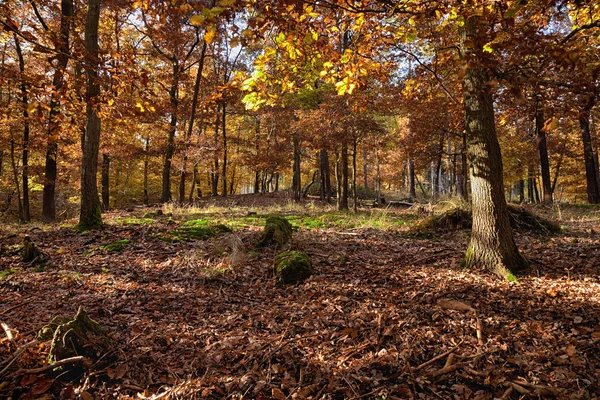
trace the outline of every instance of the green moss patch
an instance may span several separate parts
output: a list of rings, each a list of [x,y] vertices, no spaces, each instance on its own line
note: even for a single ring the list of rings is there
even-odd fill
[[[141,226],[154,224],[156,221],[153,219],[145,216],[141,218],[136,217],[118,218],[115,221],[121,224],[126,225]]]
[[[265,225],[258,244],[258,247],[268,247],[270,246],[281,247],[291,240],[292,234],[292,226],[286,218],[282,216],[274,216],[268,216],[265,221]]]
[[[294,284],[302,281],[311,276],[313,271],[310,259],[306,253],[295,251],[287,251],[279,254],[275,257],[274,264],[274,274],[278,283],[283,284]]]
[[[196,225],[187,223],[183,226],[170,232],[161,234],[158,239],[171,242],[186,241],[205,240],[224,233],[232,232],[232,229],[223,224],[211,224],[207,222],[206,224]]]
[[[119,252],[121,251],[129,245],[129,240],[125,239],[121,239],[100,247],[101,250],[109,252]]]

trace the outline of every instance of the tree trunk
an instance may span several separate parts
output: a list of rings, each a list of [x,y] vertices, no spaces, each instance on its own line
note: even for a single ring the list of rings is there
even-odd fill
[[[464,261],[466,266],[482,265],[497,275],[510,280],[514,279],[514,273],[527,268],[527,262],[520,254],[516,246],[510,225],[504,192],[502,159],[499,143],[496,135],[492,94],[486,84],[489,80],[483,65],[483,49],[476,47],[477,43],[481,43],[486,27],[481,25],[478,16],[467,16],[464,27],[460,30],[460,42],[466,67],[466,73],[463,79],[463,90],[465,114],[466,118],[468,159],[470,167],[472,198],[472,215],[473,221],[471,239]]]
[[[42,220],[46,222],[53,222],[56,218],[55,191],[57,172],[57,163],[58,139],[60,128],[58,117],[60,110],[60,93],[64,85],[64,72],[67,66],[69,58],[69,41],[71,20],[74,13],[73,0],[61,0],[61,13],[59,39],[57,48],[59,51],[56,57],[56,67],[54,71],[53,79],[52,83],[53,89],[50,100],[50,107],[48,119],[47,142],[45,161],[44,181],[42,207]]]
[[[293,139],[293,168],[292,191],[292,200],[298,203],[301,199],[301,178],[300,141],[298,137],[294,136]]]
[[[365,190],[368,189],[368,154],[366,146],[365,146],[363,150],[363,183]]]
[[[214,143],[215,147],[213,165],[211,188],[211,195],[215,197],[218,196],[219,170],[218,146],[219,144],[219,128],[221,116],[219,112],[221,106],[217,105],[215,112],[216,117],[215,122]]]
[[[416,198],[415,174],[414,166],[414,162],[412,158],[408,158],[408,164],[409,186],[409,200],[410,202],[414,202]]]
[[[524,180],[522,179],[520,179],[518,183],[518,187],[519,201],[521,203],[523,203],[525,198],[524,193]]]
[[[376,192],[377,200],[376,199],[377,204],[381,205],[382,203],[381,189],[380,168],[379,156],[379,152],[378,143],[377,145],[375,154],[376,174],[375,188]]]
[[[28,178],[29,168],[28,160],[29,152],[29,141],[30,125],[28,107],[28,99],[27,86],[24,74],[25,74],[25,66],[19,39],[17,35],[13,33],[18,60],[21,84],[20,84],[23,121],[22,163],[22,177],[21,181],[22,185],[22,222],[30,222],[29,185],[29,176]]]
[[[184,151],[180,176],[178,199],[179,204],[183,204],[185,197],[185,183],[187,172],[187,149],[192,134],[197,106],[201,80],[206,56],[207,42],[204,40],[200,56],[199,64],[195,81],[188,127],[186,132],[185,143],[186,147]],[[199,132],[203,132],[201,128]]]
[[[321,149],[319,154],[320,166],[320,199],[329,203],[331,202],[331,187],[330,172],[328,151],[325,149]]]
[[[86,65],[87,82],[86,103],[86,115],[87,119],[83,147],[81,175],[81,202],[80,217],[78,228],[84,230],[96,229],[102,226],[101,211],[97,185],[97,174],[98,154],[100,141],[101,123],[98,113],[99,109],[99,103],[100,89],[98,72],[99,64],[98,30],[100,11],[100,0],[88,0],[88,6],[85,29]]]
[[[101,175],[101,183],[102,189],[101,187],[102,201],[102,209],[107,212],[110,208],[110,202],[109,204],[110,198],[109,183],[110,161],[110,154],[103,154],[102,166]],[[147,180],[145,183],[147,184]]]
[[[348,180],[349,176],[348,159],[348,146],[346,141],[344,140],[341,145],[341,156],[340,160],[341,164],[341,176],[340,193],[338,193],[339,200],[338,205],[338,211],[344,211],[348,210]]]
[[[254,189],[254,194],[258,194],[259,192],[260,173],[259,171],[258,171],[255,172]]]
[[[149,137],[146,137],[145,140],[144,166],[143,177],[143,201],[145,205],[149,205],[148,179],[149,157],[149,144],[150,140]]]
[[[542,98],[540,94],[536,94],[535,125],[540,161],[542,179],[543,193],[543,203],[552,203],[553,200],[552,195],[552,188],[550,174],[550,167],[547,147],[546,132],[544,128],[545,120],[543,104]]]
[[[11,164],[13,172],[13,179],[17,194],[18,206],[19,218],[20,222],[24,220],[23,215],[23,209],[21,197],[21,192],[18,174],[16,157],[15,156],[15,144],[14,135],[11,129],[10,136],[10,148]]]
[[[596,204],[600,203],[600,188],[598,184],[598,172],[595,165],[591,138],[590,123],[589,123],[591,111],[595,102],[595,95],[590,95],[584,106],[579,114],[579,122],[581,131],[586,175],[587,193],[588,203],[592,204]]]
[[[172,200],[171,187],[170,181],[171,175],[171,166],[175,148],[174,143],[177,129],[178,109],[179,102],[178,99],[178,92],[180,73],[178,61],[175,58],[172,62],[172,75],[173,73],[171,86],[169,93],[171,112],[170,124],[166,150],[163,164],[162,179],[162,188],[160,201],[163,203],[168,202]]]
[[[442,135],[440,141],[439,145],[439,149],[435,165],[434,170],[432,182],[432,192],[433,202],[437,202],[441,191],[440,188],[441,187],[440,176],[442,159],[444,144],[444,135]]]
[[[353,199],[353,210],[356,214],[358,209],[357,192],[357,140],[354,136],[353,140],[352,169],[352,177]]]
[[[226,119],[226,104],[222,104],[222,127],[223,149],[223,153],[222,176],[222,197],[226,197],[228,192],[227,187],[227,142]]]

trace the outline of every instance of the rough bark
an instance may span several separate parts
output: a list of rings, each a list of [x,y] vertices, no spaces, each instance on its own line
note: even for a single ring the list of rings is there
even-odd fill
[[[97,169],[101,127],[101,123],[98,113],[100,89],[98,72],[99,62],[98,30],[100,11],[100,0],[88,0],[88,7],[85,26],[86,68],[87,81],[86,100],[86,129],[84,138],[81,174],[81,197],[80,218],[78,226],[81,230],[96,229],[101,227],[102,223],[97,184]]]
[[[537,140],[540,161],[543,192],[543,203],[552,203],[553,200],[552,195],[552,189],[550,173],[550,166],[547,147],[546,132],[544,128],[545,122],[543,103],[542,98],[540,94],[536,94],[535,123],[535,128]]]
[[[582,139],[586,176],[586,182],[588,203],[592,204],[596,204],[600,203],[600,188],[598,184],[598,172],[595,165],[591,137],[590,122],[590,113],[595,102],[595,95],[590,95],[586,101],[579,114],[579,121]]]
[[[65,84],[64,75],[69,59],[69,43],[71,20],[74,13],[73,0],[61,0],[61,14],[58,43],[57,48],[59,52],[56,57],[56,67],[54,71],[52,84],[53,88],[50,101],[50,109],[48,119],[47,142],[47,146],[45,158],[44,181],[42,207],[42,220],[46,222],[53,222],[56,218],[55,192],[57,173],[57,165],[58,137],[60,126],[58,118],[60,111],[59,105],[60,99],[60,93]]]
[[[110,154],[103,154],[101,176],[101,187],[102,203],[102,207],[103,211],[108,211],[110,208],[110,190],[109,186],[110,158]],[[147,181],[144,183],[147,184]]]
[[[463,79],[463,91],[467,133],[467,150],[471,181],[473,222],[471,240],[465,258],[465,266],[482,265],[497,275],[507,279],[514,279],[514,273],[528,267],[527,262],[520,254],[516,246],[510,224],[504,193],[502,161],[500,147],[496,136],[492,93],[485,83],[490,80],[483,65],[483,52],[475,43],[481,43],[486,29],[477,16],[468,16],[460,33],[460,44],[466,67],[466,73]]]

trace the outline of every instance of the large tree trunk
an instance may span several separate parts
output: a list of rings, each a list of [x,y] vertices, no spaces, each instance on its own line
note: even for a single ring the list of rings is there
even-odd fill
[[[30,222],[29,188],[29,163],[28,165],[30,123],[28,109],[28,101],[27,84],[25,78],[25,65],[19,40],[17,35],[14,34],[15,47],[17,52],[20,76],[21,84],[20,84],[23,121],[22,163],[22,207],[22,218],[23,222]]]
[[[586,174],[587,194],[588,202],[591,204],[595,204],[600,203],[600,188],[598,184],[598,172],[595,165],[591,138],[590,123],[589,123],[591,111],[595,102],[595,96],[590,94],[579,115],[579,122],[581,131],[584,154],[584,158]]]
[[[164,203],[171,201],[172,197],[170,180],[171,176],[171,167],[173,154],[175,149],[174,142],[177,129],[178,109],[179,102],[178,97],[178,92],[180,73],[180,69],[177,60],[172,61],[173,66],[171,87],[169,91],[170,104],[171,108],[171,115],[169,131],[166,150],[163,164],[162,179],[162,188],[160,201]]]
[[[501,277],[514,280],[514,273],[527,268],[527,262],[520,254],[516,246],[510,224],[504,193],[502,161],[500,147],[496,136],[492,93],[485,83],[489,81],[483,65],[483,51],[479,47],[486,29],[477,16],[467,16],[464,27],[459,34],[466,65],[466,73],[463,79],[463,91],[467,133],[467,144],[472,194],[472,212],[473,222],[471,240],[465,258],[465,266],[481,265]]]
[[[87,81],[86,104],[86,112],[87,120],[83,146],[83,151],[81,173],[81,199],[80,218],[78,226],[81,230],[97,229],[102,226],[101,212],[97,184],[97,169],[101,127],[101,122],[98,114],[100,89],[98,72],[99,64],[98,30],[100,11],[100,0],[89,0],[85,28],[86,65]]]
[[[110,190],[109,186],[110,158],[110,154],[103,154],[101,176],[101,185],[102,205],[102,209],[107,212],[110,208]],[[145,182],[147,185],[147,180]]]
[[[346,141],[344,140],[341,145],[341,155],[340,159],[341,165],[341,178],[340,191],[338,194],[339,199],[338,206],[338,211],[343,211],[348,210],[348,180],[349,176],[348,159],[348,146]]]
[[[60,129],[60,124],[58,120],[60,99],[60,93],[64,85],[64,75],[69,59],[69,41],[71,20],[74,12],[73,4],[73,0],[61,0],[61,9],[60,30],[57,48],[59,51],[56,57],[56,68],[54,72],[52,84],[53,90],[51,94],[49,115],[48,119],[47,150],[46,148],[42,210],[42,220],[46,222],[53,222],[56,218],[55,195],[55,189],[57,174],[57,155],[58,147],[57,143]]]
[[[543,193],[543,203],[552,203],[553,200],[552,195],[552,189],[550,173],[550,167],[547,147],[546,132],[544,128],[545,122],[544,111],[542,99],[540,94],[536,94],[535,125],[540,161],[542,179]]]
[[[292,193],[291,193],[293,201],[298,202],[301,200],[301,176],[300,143],[300,139],[294,135],[293,140],[293,166]]]

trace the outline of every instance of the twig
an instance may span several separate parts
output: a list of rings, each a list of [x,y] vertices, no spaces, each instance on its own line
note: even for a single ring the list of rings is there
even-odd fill
[[[426,367],[443,358],[449,355],[458,349],[463,342],[463,340],[461,340],[456,346],[445,352],[439,355],[434,357],[428,361],[423,363],[420,365],[412,369],[416,371]]]
[[[38,343],[38,341],[34,340],[18,348],[12,358],[8,363],[5,368],[0,371],[0,376],[6,372],[9,368],[28,347],[34,344]]]
[[[57,361],[55,363],[46,365],[42,367],[30,369],[21,369],[15,372],[16,375],[23,374],[35,374],[47,371],[47,370],[51,370],[66,364],[70,364],[79,362],[83,362],[86,358],[82,356],[76,356],[74,357],[68,358]]]
[[[430,375],[432,378],[440,376],[454,371],[462,367],[463,367],[463,363],[460,362],[455,364],[445,367],[435,372]]]
[[[9,327],[7,324],[1,321],[0,322],[0,327],[1,325],[9,341],[12,341],[14,337],[14,336]]]
[[[476,334],[478,342],[478,346],[484,346],[485,343],[483,335],[483,328],[481,319],[479,315],[477,315],[476,318]]]
[[[15,305],[10,307],[7,309],[0,312],[0,314],[5,315],[9,312],[24,305],[28,303],[31,298],[30,296],[23,301]]]

